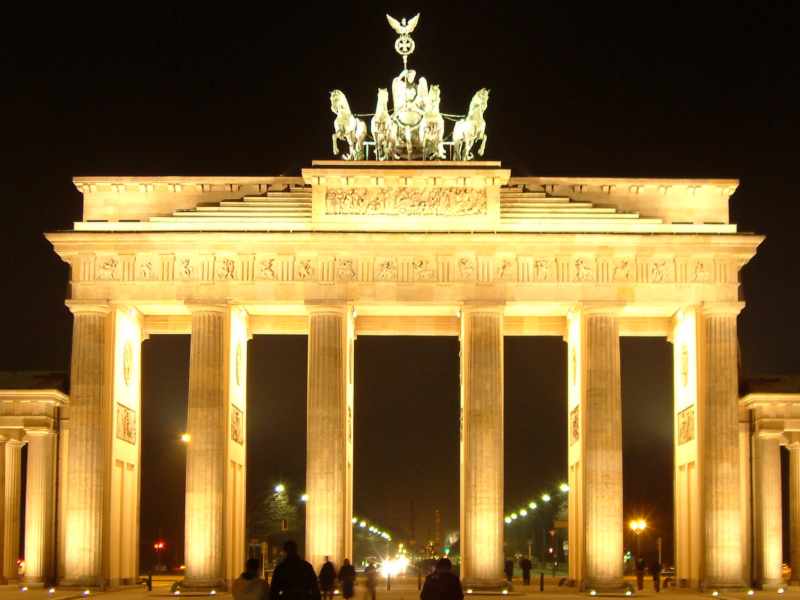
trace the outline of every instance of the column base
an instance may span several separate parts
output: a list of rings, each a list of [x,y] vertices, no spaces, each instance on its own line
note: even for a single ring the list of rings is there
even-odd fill
[[[591,594],[593,591],[597,594],[616,593],[622,593],[634,587],[622,578],[612,578],[610,579],[586,579],[581,582],[580,586],[580,590]]]
[[[766,580],[757,584],[756,587],[761,590],[777,590],[785,585],[782,579],[777,579],[773,580]]]
[[[704,592],[723,591],[731,592],[744,591],[751,589],[741,581],[727,582],[701,582],[699,586],[699,590]]]
[[[505,579],[463,579],[462,586],[465,594],[501,593],[511,591],[513,588],[512,583]]]
[[[212,590],[221,591],[225,591],[229,589],[226,581],[222,579],[214,579],[186,578],[178,584],[181,591],[184,592],[208,592]]]
[[[104,591],[109,588],[109,583],[103,579],[98,577],[89,577],[85,578],[80,578],[66,579],[59,581],[57,585],[59,588],[86,589]]]

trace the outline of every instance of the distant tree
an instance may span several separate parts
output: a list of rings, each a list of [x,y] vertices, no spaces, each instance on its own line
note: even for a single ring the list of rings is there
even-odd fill
[[[266,540],[277,534],[292,532],[296,532],[301,528],[303,517],[299,505],[299,501],[291,495],[288,486],[285,491],[277,492],[271,489],[263,493],[248,516],[248,531],[250,539]]]

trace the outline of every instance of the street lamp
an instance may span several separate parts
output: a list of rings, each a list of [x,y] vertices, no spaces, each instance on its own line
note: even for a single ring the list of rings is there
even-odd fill
[[[640,542],[641,534],[647,527],[647,523],[644,519],[638,518],[640,519],[634,519],[630,521],[629,526],[634,533],[636,537],[637,549],[637,564],[641,557]]]
[[[281,494],[285,491],[285,487],[283,483],[278,483],[274,488],[274,492],[277,494]]]

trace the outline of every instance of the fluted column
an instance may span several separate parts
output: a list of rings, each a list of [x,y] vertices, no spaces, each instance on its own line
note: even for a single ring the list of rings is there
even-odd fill
[[[187,432],[192,436],[187,448],[185,534],[185,585],[190,588],[223,587],[225,582],[224,545],[224,519],[227,403],[225,363],[225,318],[228,310],[223,306],[192,307],[192,330],[191,335]]]
[[[70,387],[70,414],[72,429],[69,441],[69,454],[67,498],[67,520],[65,530],[65,583],[77,585],[103,585],[103,573],[105,502],[108,492],[108,476],[111,422],[109,392],[111,382],[108,361],[111,345],[110,309],[106,306],[70,305],[73,315],[73,330]]]
[[[5,575],[3,567],[5,563],[5,517],[6,519],[5,508],[6,500],[5,495],[6,483],[5,458],[7,438],[0,435],[0,566],[0,581],[0,585],[6,583]]]
[[[756,480],[755,501],[755,513],[756,545],[755,549],[756,583],[762,588],[778,588],[782,583],[782,521],[780,444],[779,435],[761,432],[754,435],[755,454],[754,467]]]
[[[702,414],[699,421],[702,464],[701,483],[704,529],[704,570],[702,586],[706,589],[742,587],[741,525],[740,518],[739,478],[737,331],[736,321],[740,305],[703,306],[700,331],[700,354],[703,371],[700,384]]]
[[[789,481],[790,491],[789,496],[790,518],[790,544],[791,568],[792,578],[790,582],[793,585],[800,585],[800,442],[795,442],[789,447],[790,455],[790,468]]]
[[[353,328],[350,307],[342,306],[311,306],[309,312],[307,406],[307,452],[306,557],[317,570],[328,555],[335,564],[340,564],[344,558],[352,558],[352,421],[353,417],[352,394],[352,360]]]
[[[503,576],[504,551],[503,546],[504,440],[503,417],[503,306],[486,307],[464,307],[461,321],[461,543],[462,561],[461,575],[465,585],[474,588],[500,588],[506,585]]]
[[[21,498],[21,454],[24,443],[18,440],[8,440],[5,445],[5,483],[4,550],[3,575],[6,580],[18,580],[18,570],[17,561],[20,557],[20,532]]]
[[[620,355],[618,321],[617,316],[586,310],[583,316],[583,356],[581,374],[584,379],[583,418],[584,433],[583,448],[583,488],[585,540],[584,572],[583,589],[613,589],[623,586],[623,506]]]
[[[54,493],[55,489],[54,464],[55,434],[51,431],[29,431],[27,435],[28,443],[27,475],[26,481],[25,542],[25,581],[29,583],[43,583],[51,581],[53,577],[53,559],[55,523],[54,519],[55,511]]]

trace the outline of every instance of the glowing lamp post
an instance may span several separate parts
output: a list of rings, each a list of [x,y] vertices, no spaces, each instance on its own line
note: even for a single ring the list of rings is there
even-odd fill
[[[159,571],[161,570],[161,555],[166,546],[165,542],[162,540],[157,540],[153,545],[156,555],[157,561],[156,570]]]
[[[637,564],[641,557],[640,543],[641,535],[647,527],[647,522],[643,519],[634,519],[630,521],[629,526],[634,533],[636,537],[637,555]]]

